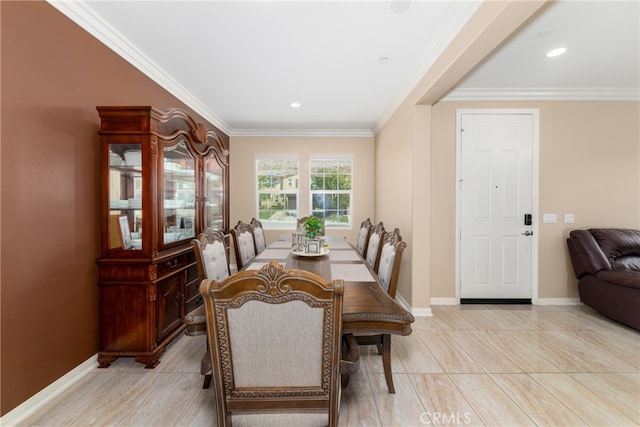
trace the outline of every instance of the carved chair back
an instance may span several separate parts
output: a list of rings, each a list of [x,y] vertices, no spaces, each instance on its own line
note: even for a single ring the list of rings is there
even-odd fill
[[[253,231],[250,225],[239,221],[237,225],[230,231],[233,239],[237,267],[239,271],[252,260],[256,255]]]
[[[227,250],[226,237],[222,231],[210,228],[206,228],[196,239],[192,240],[200,280],[209,279],[220,281],[230,276],[229,264],[227,254]]]
[[[262,224],[258,219],[252,218],[250,225],[252,228],[255,246],[255,253],[258,254],[262,252],[266,247],[266,240]]]
[[[398,228],[395,228],[393,232],[387,232],[384,237],[381,247],[381,251],[377,267],[378,277],[381,285],[393,299],[395,297],[398,279],[400,270],[402,255],[407,245],[402,239]]]
[[[226,426],[238,415],[249,425],[253,421],[260,425],[270,424],[269,417],[275,418],[280,425],[337,425],[340,394],[339,360],[341,344],[341,322],[344,285],[342,279],[327,283],[320,277],[307,271],[286,269],[274,260],[260,269],[239,272],[221,282],[206,280],[202,282],[200,290],[205,302],[208,336],[211,343],[211,355],[213,370],[214,397],[219,426]]]
[[[363,258],[366,257],[366,253],[369,239],[371,231],[372,225],[370,218],[368,218],[361,223],[358,235],[356,246],[357,251]]]
[[[382,246],[381,242],[383,241],[386,232],[384,227],[383,222],[379,222],[379,223],[372,227],[367,247],[365,260],[369,265],[372,268],[377,272],[378,260]]]

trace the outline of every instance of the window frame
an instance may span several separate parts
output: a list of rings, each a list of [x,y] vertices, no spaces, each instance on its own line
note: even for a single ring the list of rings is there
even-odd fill
[[[341,230],[353,228],[353,206],[354,198],[353,194],[354,174],[354,156],[350,154],[315,154],[309,156],[308,171],[308,206],[310,215],[314,215],[313,203],[314,195],[318,194],[327,195],[337,195],[339,201],[340,195],[349,195],[349,202],[348,213],[344,215],[348,218],[348,222],[344,223],[338,222],[326,222],[326,209],[322,210],[325,221],[325,229],[332,229]],[[346,161],[350,162],[350,181],[351,185],[349,190],[342,190],[338,189],[334,190],[312,190],[313,176],[313,163],[319,161],[326,162],[337,161],[335,162]],[[340,211],[339,205],[336,210]],[[345,224],[343,225],[334,225],[336,224]]]
[[[254,179],[256,203],[255,210],[257,219],[261,221],[265,230],[295,229],[300,207],[300,162],[298,154],[256,154],[254,160],[254,167],[255,175]],[[283,182],[290,181],[296,185],[295,190],[291,189],[271,190],[260,190],[259,179],[260,175],[258,165],[260,160],[281,161],[295,161],[297,166],[297,174],[289,178],[283,178]],[[269,219],[261,218],[261,194],[279,195],[278,194],[285,196],[294,194],[296,205],[295,212],[290,221],[273,221]]]

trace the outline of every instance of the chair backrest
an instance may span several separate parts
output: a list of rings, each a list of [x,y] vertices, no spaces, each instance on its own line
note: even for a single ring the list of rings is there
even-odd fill
[[[367,248],[372,225],[370,218],[368,218],[362,222],[359,230],[358,237],[356,244],[356,250],[363,258],[366,257]]]
[[[262,252],[266,247],[266,240],[262,224],[258,219],[252,218],[250,225],[252,228],[254,240],[255,248],[255,253],[258,254]]]
[[[297,228],[300,229],[304,230],[304,229],[303,225],[306,220],[312,216],[310,215],[308,216],[302,217],[297,219]],[[320,232],[317,234],[320,236],[324,236],[325,234],[325,223],[324,218],[318,218],[320,219],[322,224],[322,228]]]
[[[230,231],[233,239],[236,262],[238,270],[242,269],[246,265],[256,256],[254,238],[251,226],[241,221],[239,221],[235,227]]]
[[[365,261],[377,272],[378,259],[381,251],[382,247],[381,243],[384,237],[385,232],[386,232],[384,227],[383,222],[379,222],[379,223],[372,227],[367,247]]]
[[[398,228],[395,228],[393,232],[389,232],[385,233],[376,270],[378,274],[379,281],[384,290],[393,298],[395,297],[401,263],[402,255],[407,245],[402,239]]]
[[[211,228],[207,228],[195,239],[191,241],[194,248],[195,256],[200,280],[209,279],[220,281],[226,279],[230,274],[227,252],[226,240],[223,232]]]
[[[340,378],[339,363],[341,344],[341,323],[344,286],[342,279],[327,283],[320,277],[307,271],[289,270],[274,260],[260,269],[239,272],[221,282],[206,280],[201,283],[200,291],[204,298],[213,370],[214,396],[219,426],[224,426],[236,416],[242,416],[244,421],[251,423],[242,412],[253,411],[259,425],[266,425],[268,416],[278,417],[280,425],[337,425],[340,391]]]

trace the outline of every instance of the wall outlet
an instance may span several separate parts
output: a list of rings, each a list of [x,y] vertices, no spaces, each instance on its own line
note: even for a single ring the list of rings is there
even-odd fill
[[[554,214],[543,214],[543,223],[557,223],[557,216],[554,212]]]
[[[573,224],[575,220],[574,218],[574,214],[564,214],[564,223],[567,224]]]

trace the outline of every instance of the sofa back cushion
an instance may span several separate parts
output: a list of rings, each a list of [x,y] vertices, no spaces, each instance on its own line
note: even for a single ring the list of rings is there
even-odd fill
[[[626,229],[589,229],[597,243],[608,260],[613,270],[621,270],[640,271],[640,230]]]

